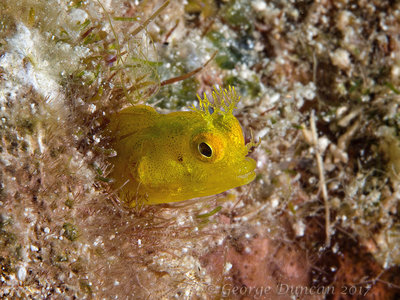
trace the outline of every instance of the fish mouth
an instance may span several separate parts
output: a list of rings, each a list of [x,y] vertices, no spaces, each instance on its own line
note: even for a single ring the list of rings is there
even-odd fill
[[[253,159],[249,157],[246,157],[245,160],[245,164],[244,169],[243,167],[241,171],[237,176],[237,178],[241,181],[246,183],[243,184],[246,184],[254,180],[256,176],[255,170],[256,166],[256,161]]]
[[[247,183],[251,182],[252,181],[253,181],[256,176],[256,174],[254,170],[249,172],[248,172],[244,174],[238,175],[238,178],[241,180],[246,182]]]

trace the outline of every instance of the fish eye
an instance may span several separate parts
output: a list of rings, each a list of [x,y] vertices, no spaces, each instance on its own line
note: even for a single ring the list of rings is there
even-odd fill
[[[196,158],[206,163],[213,163],[219,161],[224,156],[225,142],[222,136],[214,133],[208,132],[202,132],[193,136],[191,141],[190,146]]]
[[[202,142],[198,144],[198,150],[201,155],[207,158],[211,158],[211,157],[213,153],[212,149],[207,143],[203,142]]]

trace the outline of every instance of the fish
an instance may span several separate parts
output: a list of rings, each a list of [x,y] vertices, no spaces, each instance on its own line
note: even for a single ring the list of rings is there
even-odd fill
[[[229,86],[228,90],[214,88],[211,102],[205,93],[202,99],[198,94],[199,107],[192,106],[189,111],[181,111],[164,114],[158,113],[153,107],[146,105],[137,105],[128,107],[112,115],[107,130],[111,138],[111,147],[118,153],[110,159],[113,168],[110,174],[113,188],[120,199],[131,207],[139,205],[150,205],[181,201],[199,197],[215,195],[236,187],[248,184],[255,179],[256,161],[247,155],[256,144],[253,139],[246,145],[241,125],[233,113],[241,97],[236,94],[234,87]]]

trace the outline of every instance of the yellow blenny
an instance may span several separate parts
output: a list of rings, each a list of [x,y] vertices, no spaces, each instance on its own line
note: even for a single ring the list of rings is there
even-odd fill
[[[126,108],[112,116],[108,127],[109,133],[112,137],[112,146],[118,154],[110,160],[114,166],[110,176],[114,180],[113,185],[121,199],[133,207],[137,204],[155,204],[179,201],[199,197],[217,194],[232,188],[247,184],[255,178],[256,161],[247,156],[251,147],[256,146],[253,141],[245,145],[243,133],[238,121],[233,115],[233,111],[240,99],[233,87],[229,87],[229,91],[213,89],[213,102],[209,101],[205,93],[203,99],[198,96],[200,108],[192,107],[190,111],[175,112],[167,114],[159,114],[152,107],[144,105],[133,106]]]

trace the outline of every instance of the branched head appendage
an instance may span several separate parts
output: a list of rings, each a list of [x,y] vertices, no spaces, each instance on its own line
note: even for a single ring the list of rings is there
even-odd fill
[[[229,86],[229,90],[223,89],[217,89],[215,86],[212,95],[213,100],[214,101],[210,102],[205,92],[204,94],[204,98],[202,98],[198,95],[197,95],[199,102],[199,109],[193,105],[190,109],[198,112],[202,114],[204,118],[209,118],[212,114],[227,115],[233,115],[233,110],[237,108],[237,104],[240,100],[240,96],[237,95],[234,87]]]
[[[217,115],[228,116],[233,116],[233,110],[237,108],[237,104],[238,104],[240,100],[240,96],[238,96],[233,86],[229,86],[228,90],[224,89],[218,89],[214,85],[214,90],[212,93],[213,102],[210,102],[205,92],[204,94],[204,98],[201,98],[198,94],[197,96],[199,103],[199,108],[193,106],[189,108],[193,111],[199,112],[204,118],[210,120]],[[250,141],[246,144],[246,148],[249,154],[253,149],[259,146],[262,140],[255,142],[253,131],[250,129],[251,137]]]
[[[252,152],[254,148],[258,147],[261,143],[261,142],[260,138],[257,142],[255,141],[253,132],[250,128],[250,132],[251,136],[250,140],[246,145],[246,146],[248,153]]]

